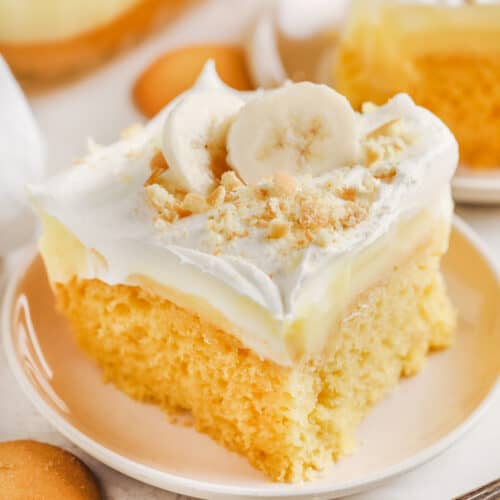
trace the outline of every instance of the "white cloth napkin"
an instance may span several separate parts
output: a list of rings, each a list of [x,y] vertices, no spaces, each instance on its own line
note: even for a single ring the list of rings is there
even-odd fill
[[[9,252],[26,242],[32,237],[35,229],[36,219],[27,199],[26,183],[40,181],[45,173],[45,146],[29,105],[24,94],[3,58],[0,55],[0,235],[0,256],[4,256]]]

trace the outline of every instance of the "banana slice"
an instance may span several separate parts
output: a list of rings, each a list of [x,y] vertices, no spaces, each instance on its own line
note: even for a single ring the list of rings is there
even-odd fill
[[[228,130],[236,114],[244,104],[244,101],[234,94],[218,90],[206,90],[192,93],[187,95],[179,101],[168,115],[163,128],[162,141],[162,150],[169,168],[168,174],[180,188],[189,192],[196,192],[206,195],[214,185],[215,180],[227,169],[226,156],[226,140]]]
[[[261,178],[270,176],[279,171],[284,171],[294,175],[312,174],[319,175],[340,166],[353,164],[357,157],[357,136],[355,128],[355,113],[346,98],[327,86],[304,82],[289,85],[266,94],[248,103],[238,114],[229,131],[228,138],[228,162],[238,173],[245,182],[255,185]]]

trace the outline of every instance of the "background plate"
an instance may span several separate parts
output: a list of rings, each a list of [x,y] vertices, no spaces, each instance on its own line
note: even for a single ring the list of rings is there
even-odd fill
[[[454,199],[458,202],[482,204],[500,204],[500,167],[486,170],[475,170],[464,166],[460,166],[452,180],[452,187]]]
[[[32,251],[23,267],[10,280],[3,307],[3,328],[8,359],[15,376],[34,405],[59,431],[91,455],[119,471],[150,484],[180,493],[206,498],[235,498],[278,497],[312,499],[329,498],[359,491],[420,464],[442,451],[473,425],[492,400],[494,392],[498,392],[500,337],[498,317],[499,278],[477,239],[464,223],[456,218],[449,251],[444,260],[443,265],[450,293],[460,315],[456,344],[450,350],[432,355],[423,372],[416,377],[403,381],[395,391],[375,408],[360,428],[358,449],[355,455],[344,459],[330,469],[322,479],[301,485],[272,484],[240,457],[223,449],[206,437],[189,428],[170,424],[156,407],[135,402],[111,386],[103,383],[97,369],[76,347],[65,322],[55,311],[52,296],[41,261]]]

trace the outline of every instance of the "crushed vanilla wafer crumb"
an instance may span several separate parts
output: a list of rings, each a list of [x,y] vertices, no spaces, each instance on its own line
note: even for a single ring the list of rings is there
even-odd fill
[[[164,156],[159,149],[153,156],[150,161],[150,166],[151,174],[145,182],[145,186],[159,183],[160,178],[169,168]]]
[[[269,240],[281,240],[291,249],[302,249],[313,243],[319,246],[325,246],[334,239],[334,232],[354,226],[367,217],[370,199],[358,194],[352,186],[339,187],[327,180],[320,182],[307,178],[300,182],[284,174],[280,174],[255,186],[244,185],[233,172],[226,172],[222,177],[218,186],[206,197],[197,193],[170,193],[161,185],[146,186],[148,199],[160,218],[169,223],[193,214],[207,213],[207,229],[211,235],[209,239],[213,253],[219,253],[227,243],[248,235],[251,228],[263,231],[263,237]],[[378,185],[374,182],[364,187],[364,191],[376,191]]]
[[[269,225],[268,233],[267,234],[267,238],[272,239],[278,239],[283,237],[287,235],[290,229],[290,224],[287,222],[275,221],[271,221]]]
[[[381,125],[375,129],[369,132],[366,136],[367,139],[371,139],[376,138],[383,136],[390,136],[392,137],[396,135],[396,124],[398,124],[400,120],[399,118],[395,118]]]
[[[366,167],[361,178],[355,176],[351,182],[347,180],[350,167],[334,170],[328,176],[320,177],[302,176],[294,177],[285,172],[279,172],[255,185],[246,185],[234,171],[229,170],[222,173],[213,190],[206,195],[183,192],[168,184],[166,172],[169,168],[159,150],[151,160],[151,175],[145,183],[146,195],[156,214],[158,227],[166,228],[175,221],[197,214],[206,214],[206,243],[208,251],[216,255],[223,252],[225,246],[252,233],[267,240],[273,245],[278,245],[291,260],[293,252],[302,250],[312,244],[325,248],[334,243],[338,232],[353,228],[367,218],[372,203],[377,197],[381,184],[392,182],[397,175],[397,158],[415,139],[401,119],[390,119],[360,138],[361,163]],[[363,107],[363,112],[370,112],[374,105],[366,103]]]
[[[224,186],[223,185],[219,185],[209,194],[206,200],[209,205],[213,207],[217,207],[223,204],[225,200],[226,194],[226,190]]]
[[[361,144],[363,164],[369,168],[373,167],[378,168],[380,164],[396,160],[416,138],[413,135],[407,128],[401,119],[394,118],[380,125],[373,130],[367,133],[363,139]],[[391,168],[389,173],[375,177],[386,182],[391,182],[397,172]]]
[[[205,197],[198,193],[187,193],[182,202],[182,208],[186,211],[192,214],[200,214],[206,212],[208,209],[208,205],[207,201]]]

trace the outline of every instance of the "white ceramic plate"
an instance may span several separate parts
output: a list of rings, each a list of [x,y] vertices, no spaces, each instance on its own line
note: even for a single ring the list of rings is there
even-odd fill
[[[500,167],[486,170],[476,170],[460,165],[452,181],[453,196],[457,202],[483,204],[500,204]]]
[[[456,342],[451,349],[431,356],[425,369],[416,377],[402,381],[398,388],[375,408],[360,428],[357,453],[333,465],[323,478],[301,485],[273,484],[240,457],[225,450],[191,428],[170,424],[159,410],[152,406],[135,402],[111,386],[103,383],[97,369],[76,347],[64,320],[56,313],[42,263],[33,250],[26,258],[26,262],[10,280],[3,305],[2,327],[9,364],[26,394],[40,412],[64,435],[91,455],[117,470],[147,483],[179,493],[210,499],[261,498],[327,499],[360,491],[421,464],[444,450],[474,425],[499,391],[499,370],[498,355],[500,351],[499,306],[499,275],[478,239],[464,223],[456,218],[449,251],[443,265],[451,296],[459,311],[459,323]]]

